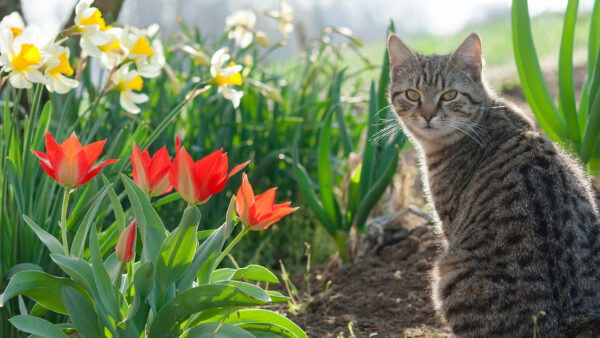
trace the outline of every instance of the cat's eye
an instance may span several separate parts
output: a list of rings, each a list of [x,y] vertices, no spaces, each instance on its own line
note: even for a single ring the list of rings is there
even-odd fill
[[[406,91],[406,96],[409,100],[414,101],[418,101],[420,98],[420,94],[414,90],[410,89]]]
[[[453,100],[457,96],[457,92],[453,90],[452,91],[448,91],[442,94],[442,100],[447,101]]]

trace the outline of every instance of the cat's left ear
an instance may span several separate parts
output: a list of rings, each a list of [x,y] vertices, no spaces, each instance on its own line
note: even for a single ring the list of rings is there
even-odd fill
[[[481,79],[482,65],[482,52],[481,39],[477,33],[471,33],[451,55],[451,62],[455,64],[460,68],[466,71],[473,80],[478,81]]]

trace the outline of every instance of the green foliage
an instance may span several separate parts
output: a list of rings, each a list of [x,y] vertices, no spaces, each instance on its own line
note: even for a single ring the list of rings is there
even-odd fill
[[[594,175],[599,175],[600,154],[598,145],[600,141],[600,92],[598,85],[599,81],[598,48],[598,31],[600,27],[600,4],[596,1],[590,22],[588,46],[588,71],[578,107],[577,105],[573,80],[573,51],[575,43],[575,29],[577,21],[578,1],[572,0],[568,2],[564,18],[559,57],[559,84],[558,107],[554,102],[545,83],[539,63],[532,35],[531,26],[526,0],[513,0],[512,12],[513,45],[515,52],[515,58],[523,91],[540,125],[550,137],[578,155]]]
[[[331,101],[330,109],[326,111],[324,121],[320,131],[316,154],[317,163],[318,193],[306,169],[300,162],[299,140],[302,134],[301,128],[297,129],[294,161],[296,177],[301,190],[315,216],[333,239],[344,261],[348,262],[350,258],[346,246],[351,227],[355,226],[358,231],[364,231],[368,216],[392,180],[398,166],[398,153],[405,140],[403,133],[392,134],[390,138],[380,136],[388,136],[382,126],[389,122],[394,123],[386,101],[387,89],[389,81],[389,64],[386,62],[380,75],[378,91],[372,81],[370,87],[369,108],[365,124],[367,129],[361,164],[351,172],[347,169],[343,171],[344,176],[350,176],[346,196],[346,208],[342,211],[334,192],[334,182],[339,182],[337,172],[331,168],[332,159],[340,153],[331,154],[331,147],[334,113],[337,118],[337,126],[339,141],[342,147],[344,157],[348,157],[353,148],[352,142],[349,137],[350,130],[340,117],[342,104],[340,93],[345,71],[340,71],[330,89]],[[392,22],[388,30],[393,31],[394,27]],[[387,50],[383,59],[387,61]]]

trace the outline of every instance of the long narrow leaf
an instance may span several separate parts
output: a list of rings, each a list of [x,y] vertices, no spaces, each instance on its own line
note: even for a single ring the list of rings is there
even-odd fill
[[[559,99],[561,111],[566,123],[571,141],[577,146],[580,141],[580,135],[577,117],[577,111],[575,99],[575,91],[573,83],[573,51],[575,27],[577,16],[578,0],[569,0],[564,20],[559,59]]]
[[[523,90],[528,102],[530,105],[534,114],[542,127],[550,137],[556,141],[563,139],[568,139],[569,134],[562,118],[554,103],[546,85],[542,74],[534,44],[530,24],[530,19],[526,0],[513,0],[512,7],[512,20],[513,42],[517,67]]]
[[[342,227],[342,224],[340,210],[333,191],[332,176],[333,173],[330,164],[329,153],[333,115],[331,110],[326,117],[319,136],[318,157],[318,179],[321,199],[324,209],[332,224],[338,229]]]

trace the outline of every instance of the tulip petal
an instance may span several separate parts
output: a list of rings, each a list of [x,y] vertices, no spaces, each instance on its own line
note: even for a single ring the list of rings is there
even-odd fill
[[[169,172],[169,179],[171,184],[185,200],[192,204],[199,203],[195,199],[195,188],[194,181],[192,177],[193,173],[192,172],[194,163],[191,157],[187,152],[184,147],[179,147],[180,144],[177,137],[178,151],[171,165],[171,168]]]
[[[47,155],[51,163],[55,162],[54,161],[54,157],[56,153],[61,151],[60,147],[57,143],[52,135],[47,131],[46,130],[46,135],[45,146]]]
[[[57,179],[54,170],[50,161],[47,155],[47,154],[37,151],[32,151],[35,156],[39,159],[40,165],[45,172],[52,178],[56,180]]]
[[[241,170],[251,162],[250,160],[247,161],[238,165],[234,167],[228,175],[228,178],[234,175]]]
[[[144,155],[150,156],[147,154],[147,149],[143,154],[135,142],[134,141],[131,157],[132,168],[132,175],[137,185],[145,191],[149,190],[150,188],[148,168],[150,160],[149,162]]]
[[[259,195],[255,197],[255,207],[256,209],[255,218],[258,219],[273,212],[273,207],[275,199],[276,188],[272,188]]]
[[[75,134],[75,132],[73,132],[70,137],[65,140],[60,146],[60,147],[65,154],[67,158],[75,158],[79,153],[82,149],[81,143],[80,143]]]
[[[98,163],[89,169],[89,170],[82,180],[78,185],[82,185],[86,183],[94,177],[101,171],[104,166],[112,164],[118,161],[118,159],[109,159]]]
[[[244,224],[249,224],[251,223],[249,210],[250,206],[254,205],[255,201],[254,193],[245,173],[244,173],[242,177],[242,183],[236,195],[235,208],[238,215]]]
[[[263,230],[278,222],[282,218],[298,209],[297,207],[295,208],[291,208],[287,207],[285,208],[280,208],[276,210],[274,210],[272,214],[267,217],[266,216],[264,220],[260,220],[260,223],[256,224],[256,225],[251,227],[253,231],[254,230]]]
[[[101,140],[103,141],[98,141],[87,145],[82,149],[89,164],[90,163],[91,164],[95,162],[101,154],[106,141],[107,140]]]

